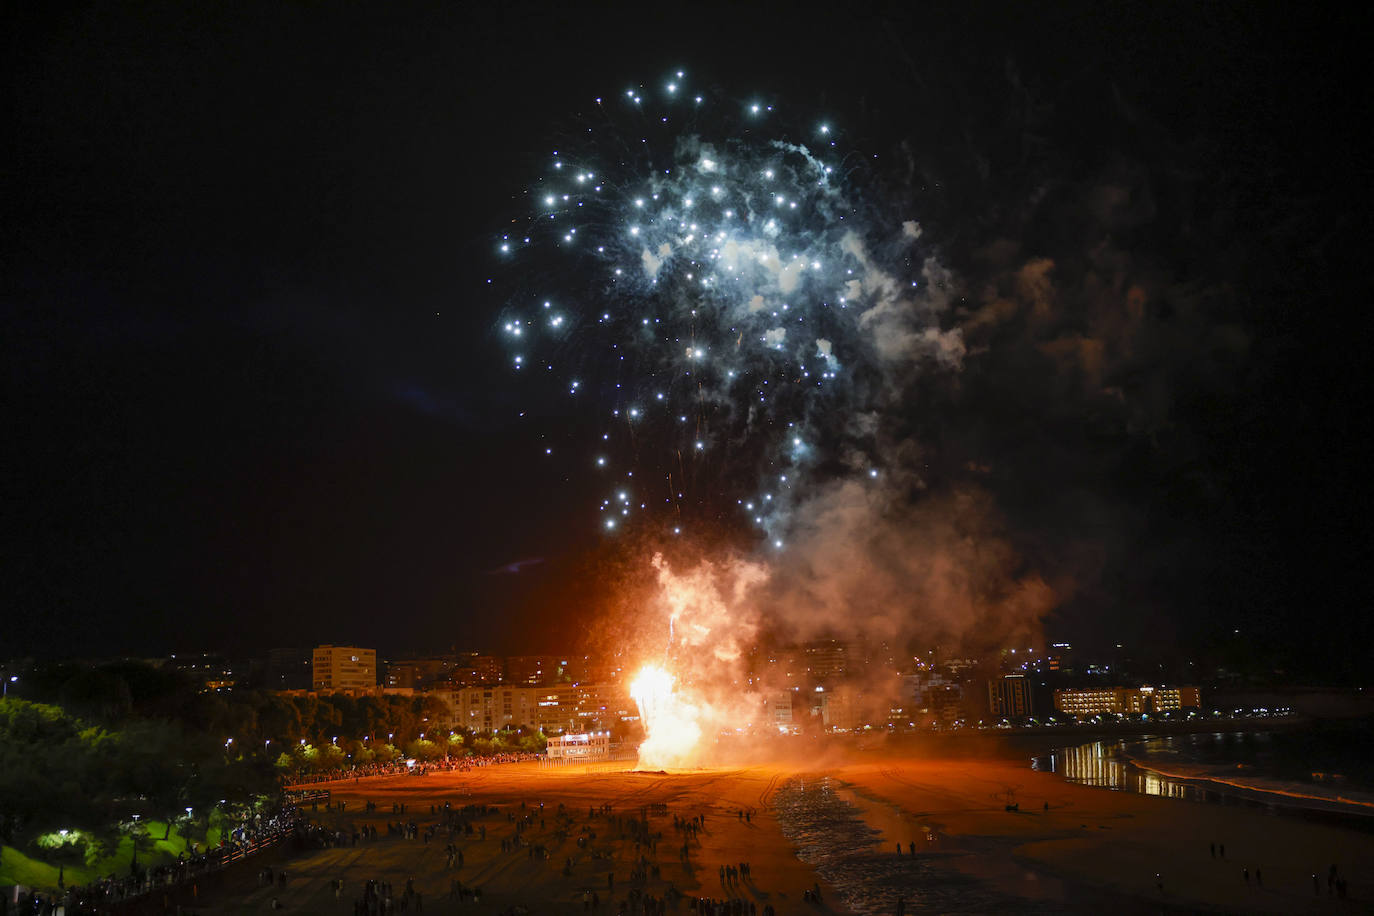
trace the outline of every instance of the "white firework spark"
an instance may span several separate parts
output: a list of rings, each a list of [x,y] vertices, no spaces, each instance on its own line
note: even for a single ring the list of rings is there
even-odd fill
[[[879,363],[924,351],[956,360],[962,351],[956,332],[940,331],[938,309],[921,309],[921,266],[912,249],[920,235],[910,220],[879,226],[844,175],[852,170],[837,146],[838,127],[828,121],[789,133],[773,105],[761,101],[725,102],[692,86],[680,71],[658,86],[632,86],[617,96],[599,97],[574,140],[550,153],[546,170],[527,190],[530,208],[495,245],[516,279],[501,322],[513,371],[541,367],[550,392],[574,399],[594,416],[584,459],[609,493],[600,501],[603,533],[620,533],[634,518],[647,517],[673,535],[728,505],[773,548],[783,547],[788,509],[816,475],[877,479],[872,423],[856,424],[855,417],[883,410]]]

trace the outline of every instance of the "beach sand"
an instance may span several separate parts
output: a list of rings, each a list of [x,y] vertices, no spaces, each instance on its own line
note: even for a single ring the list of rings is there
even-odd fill
[[[1367,912],[1374,908],[1374,834],[1266,812],[1263,808],[1215,805],[1068,784],[1054,774],[1037,772],[1011,761],[971,757],[960,759],[893,759],[841,767],[833,773],[889,814],[883,833],[894,843],[929,834],[963,840],[980,854],[972,858],[1008,859],[1038,872],[1172,909],[1232,912]],[[1327,873],[1333,863],[1348,882],[1348,900],[1328,898]],[[1005,810],[1010,798],[1019,806],[1015,813]],[[1312,875],[1318,876],[1318,894],[1313,891]],[[975,872],[985,867],[969,861]]]
[[[1024,760],[944,746],[944,756],[893,748],[837,753],[833,748],[794,760],[666,773],[628,771],[629,764],[554,767],[531,763],[328,784],[334,802],[346,802],[345,812],[320,808],[312,817],[329,825],[376,824],[382,836],[376,841],[276,858],[290,876],[285,888],[256,886],[260,862],[242,866],[189,908],[198,914],[260,912],[276,898],[285,912],[348,914],[368,878],[390,881],[397,895],[412,878],[426,913],[470,912],[474,905],[448,899],[452,880],[483,889],[481,910],[499,913],[518,905],[533,913],[583,912],[583,892],[597,891],[603,913],[614,913],[632,887],[662,899],[670,886],[688,897],[745,898],[782,914],[854,912],[818,870],[798,859],[771,806],[781,785],[799,774],[828,780],[879,834],[873,854],[897,859],[897,842],[926,866],[954,870],[1012,901],[1001,909],[1090,912],[1367,912],[1374,907],[1374,834],[1243,808],[1129,794],[1065,783],[1057,775],[1032,771]],[[385,823],[402,821],[391,805],[406,803],[405,820],[424,826],[442,819],[429,806],[495,805],[498,812],[475,821],[488,827],[486,841],[459,836],[466,863],[447,870],[444,830],[430,843],[387,836]],[[660,874],[630,882],[638,853],[633,839],[604,816],[589,817],[588,808],[608,804],[620,818],[646,818],[662,839],[651,858]],[[548,860],[531,859],[526,847],[503,853],[500,840],[516,833],[509,817],[533,816],[524,838],[549,849]],[[674,831],[673,816],[687,817],[706,816],[686,863],[678,855],[684,837]],[[908,912],[979,912],[978,904],[921,903],[918,890],[908,901]],[[1349,882],[1349,900],[1327,897],[1326,873],[1332,863]],[[751,879],[723,887],[719,866],[751,862]],[[565,837],[555,833],[560,803],[571,820]],[[804,900],[803,891],[819,886],[822,904]],[[1226,859],[1209,854],[1209,843],[1226,844]],[[691,912],[684,897],[669,905],[670,912]],[[575,842],[585,829],[597,833],[583,849]],[[331,885],[337,877],[345,882],[338,900]],[[378,805],[372,814],[363,811],[367,799]]]

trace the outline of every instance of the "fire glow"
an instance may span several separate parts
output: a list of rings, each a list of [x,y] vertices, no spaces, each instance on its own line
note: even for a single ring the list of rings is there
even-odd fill
[[[661,554],[655,554],[650,562],[657,575],[657,592],[639,619],[647,645],[663,640],[663,662],[644,666],[630,683],[630,693],[640,710],[645,737],[639,749],[639,766],[649,770],[703,765],[722,734],[739,735],[751,728],[761,699],[743,680],[743,647],[757,634],[757,612],[751,592],[768,578],[764,565],[735,558],[700,562],[683,570],[674,570]]]
[[[640,710],[646,737],[639,749],[639,764],[640,768],[659,769],[685,766],[692,762],[701,739],[700,706],[690,702],[674,689],[675,678],[662,667],[650,665],[643,668],[630,685],[630,693]]]

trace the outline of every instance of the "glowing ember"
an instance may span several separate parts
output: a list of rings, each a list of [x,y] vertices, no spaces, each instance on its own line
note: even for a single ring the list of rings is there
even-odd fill
[[[646,737],[639,750],[639,767],[659,769],[689,765],[697,750],[701,736],[701,728],[697,720],[700,714],[699,708],[674,691],[674,677],[664,669],[651,665],[642,669],[630,685],[630,694],[639,707],[644,725]]]

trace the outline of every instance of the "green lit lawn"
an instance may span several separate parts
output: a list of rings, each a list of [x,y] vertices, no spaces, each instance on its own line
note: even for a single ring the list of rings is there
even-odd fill
[[[55,890],[58,884],[58,866],[29,856],[9,845],[0,854],[0,887],[18,884],[40,889]],[[111,874],[122,876],[128,874],[133,852],[132,838],[124,835],[113,853],[90,866],[79,863],[62,863],[62,877],[67,885],[80,885]],[[188,852],[187,841],[174,827],[166,840],[161,839],[166,826],[162,821],[145,822],[147,832],[139,851],[139,864],[151,866],[174,860],[183,852]],[[207,840],[192,837],[191,842],[200,843],[204,849],[219,844],[221,829],[217,826],[210,828]]]

